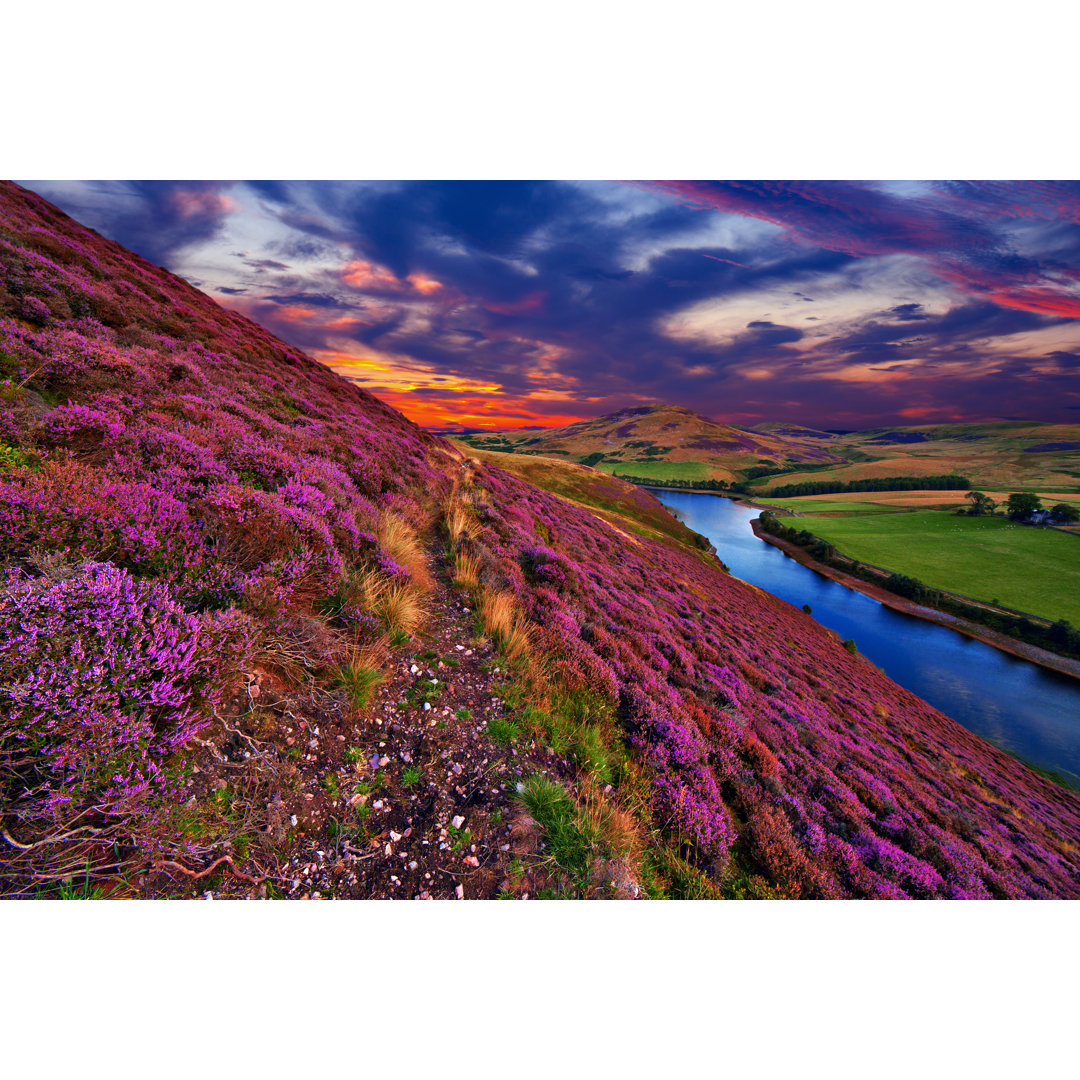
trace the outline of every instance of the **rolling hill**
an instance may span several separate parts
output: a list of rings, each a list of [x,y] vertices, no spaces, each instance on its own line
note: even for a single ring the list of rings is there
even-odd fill
[[[1080,799],[984,742],[894,683],[801,611],[736,580],[645,495],[583,469],[569,480],[540,461],[511,471],[426,433],[394,410],[164,270],[90,231],[17,185],[0,184],[0,866],[0,891],[9,896],[182,896],[835,898],[1077,897],[1080,893]],[[785,446],[778,435],[742,432],[656,410],[623,418],[626,444],[690,428],[718,462],[761,461]]]
[[[747,469],[794,464],[831,464],[842,460],[812,438],[789,439],[766,431],[753,431],[717,423],[688,409],[663,403],[628,408],[613,414],[555,429],[529,429],[462,436],[461,441],[475,448],[500,452],[561,457],[609,472],[661,479],[669,475],[692,479],[739,480]]]
[[[777,421],[747,429],[721,424],[681,407],[657,404],[626,409],[614,414],[558,428],[470,434],[460,438],[469,447],[505,453],[559,457],[615,474],[653,481],[722,481],[761,495],[793,482],[826,481],[843,483],[892,476],[933,476],[958,472],[979,488],[1080,493],[1080,425],[1054,425],[1022,421],[887,428],[838,433]]]

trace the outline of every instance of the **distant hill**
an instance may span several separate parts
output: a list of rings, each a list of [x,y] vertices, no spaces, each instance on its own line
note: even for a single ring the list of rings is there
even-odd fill
[[[880,428],[861,431],[834,432],[783,421],[769,421],[750,428],[723,424],[680,406],[656,404],[625,409],[613,414],[557,428],[534,428],[459,435],[459,441],[474,448],[504,453],[559,457],[621,476],[654,481],[716,481],[762,494],[795,481],[853,482],[870,478],[963,474],[976,486],[1000,490],[1008,487],[1059,492],[1080,491],[1080,425],[1057,425],[1018,421]]]
[[[691,410],[668,404],[655,404],[628,408],[612,414],[558,428],[518,430],[460,436],[461,441],[472,447],[496,452],[561,457],[615,474],[660,479],[669,478],[736,481],[744,480],[747,470],[810,464],[831,465],[843,462],[825,445],[831,436],[802,428],[797,435],[724,425]]]

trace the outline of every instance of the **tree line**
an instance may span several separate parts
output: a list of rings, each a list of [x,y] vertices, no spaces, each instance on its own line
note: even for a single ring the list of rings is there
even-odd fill
[[[931,476],[898,476],[862,479],[845,483],[833,481],[808,481],[778,486],[767,493],[770,497],[785,498],[824,494],[836,494],[859,492],[917,490],[959,490],[972,487],[970,479],[958,474],[943,474]]]

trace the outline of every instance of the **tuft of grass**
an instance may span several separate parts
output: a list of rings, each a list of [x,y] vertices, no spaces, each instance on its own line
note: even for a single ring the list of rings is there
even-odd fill
[[[326,773],[320,782],[321,785],[328,794],[336,798],[339,793],[339,788],[337,778],[331,773]]]
[[[409,766],[402,771],[401,778],[402,786],[409,788],[414,786],[421,781],[422,774],[420,768]]]
[[[500,745],[509,746],[520,736],[521,732],[520,726],[512,720],[496,718],[489,721],[486,727],[486,734],[493,741]]]
[[[541,776],[534,776],[524,781],[518,794],[518,800],[540,827],[550,852],[550,858],[582,888],[588,885],[591,868],[595,859],[608,857],[610,850],[591,815],[581,814],[566,789],[559,784]]]
[[[453,584],[469,590],[476,590],[479,586],[479,559],[475,556],[460,552],[455,555],[453,571]]]
[[[335,675],[337,684],[347,692],[354,708],[361,709],[366,708],[371,702],[377,689],[386,681],[386,675],[377,665],[376,659],[381,652],[381,648],[368,646],[364,648],[353,648],[344,663],[337,668]]]
[[[481,623],[491,637],[497,648],[507,657],[514,658],[527,654],[529,649],[529,639],[527,627],[519,612],[517,600],[513,594],[507,591],[493,593],[485,590],[481,594],[478,606],[478,616]]]
[[[361,748],[351,744],[346,750],[344,754],[344,761],[350,765],[354,765],[361,761],[364,756],[364,752]]]
[[[452,544],[457,545],[463,537],[474,538],[479,531],[479,525],[469,508],[457,502],[451,502],[444,510],[444,522],[447,535]]]
[[[362,606],[376,616],[391,636],[390,643],[394,644],[396,636],[399,644],[403,644],[399,634],[405,635],[404,640],[408,640],[419,628],[427,617],[427,606],[421,591],[411,582],[395,581],[374,570],[368,570],[356,575],[354,587]]]
[[[460,721],[465,722],[472,720],[473,716],[472,711],[466,707],[462,707],[455,711],[455,718]]]
[[[409,572],[411,584],[420,591],[426,591],[431,588],[432,582],[426,554],[422,543],[414,530],[401,518],[389,513],[382,513],[376,526],[375,533],[380,547],[385,551],[400,565],[405,567]]]

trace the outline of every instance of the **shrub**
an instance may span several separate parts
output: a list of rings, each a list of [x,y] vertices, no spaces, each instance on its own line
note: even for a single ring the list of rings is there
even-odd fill
[[[0,598],[0,768],[7,808],[33,840],[70,829],[99,829],[111,841],[118,838],[149,854],[167,844],[163,823],[180,796],[168,760],[207,722],[208,714],[247,663],[247,621],[234,611],[203,616],[185,612],[164,584],[139,582],[111,564],[89,563],[62,581],[37,580],[11,583]]]

